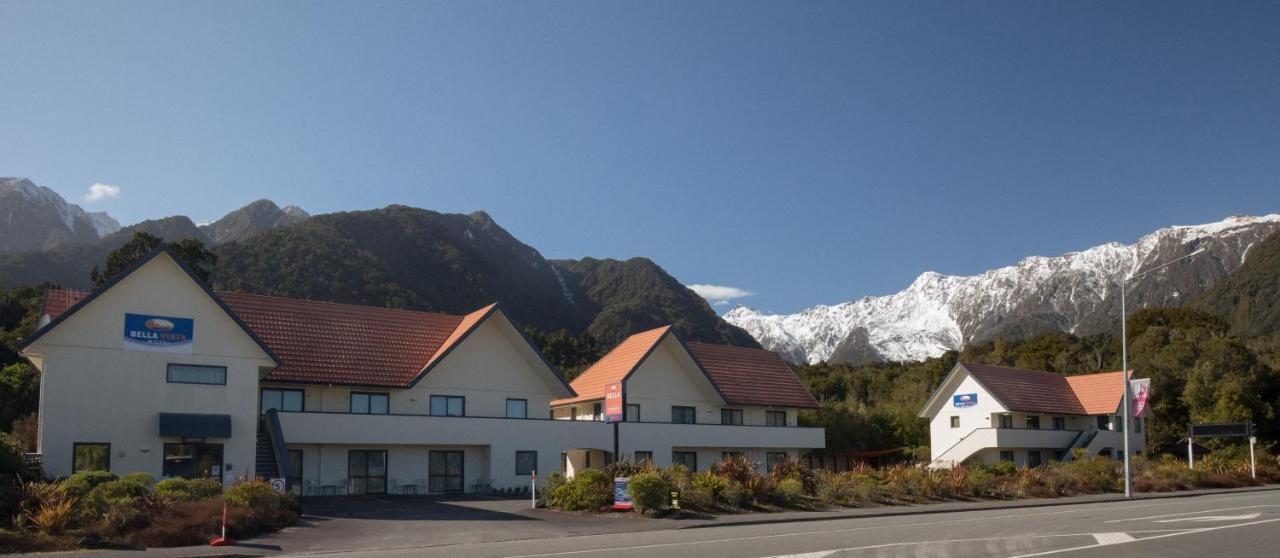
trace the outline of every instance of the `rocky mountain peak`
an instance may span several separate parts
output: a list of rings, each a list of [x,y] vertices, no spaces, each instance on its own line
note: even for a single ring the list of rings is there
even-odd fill
[[[101,237],[119,229],[119,223],[105,213],[88,213],[77,205],[69,203],[51,188],[40,186],[28,179],[17,177],[0,178],[0,254],[48,249],[63,244],[81,244],[95,242]]]

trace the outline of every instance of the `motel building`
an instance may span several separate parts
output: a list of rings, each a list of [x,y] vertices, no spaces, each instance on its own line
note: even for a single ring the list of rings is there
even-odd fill
[[[639,408],[623,425],[606,424],[595,410],[596,391],[576,392],[495,304],[463,316],[211,291],[168,251],[158,251],[93,293],[56,290],[46,293],[40,326],[20,347],[41,374],[38,450],[46,473],[60,478],[81,470],[140,471],[163,477],[283,478],[302,495],[452,493],[530,485],[530,476],[603,467],[616,451],[664,465],[676,460],[702,470],[732,451],[748,453],[762,461],[824,447],[824,429],[797,427],[796,409],[817,405],[785,363],[763,351],[686,343],[666,328],[633,336],[590,370],[612,371],[632,361],[622,395]],[[591,389],[598,372],[574,383]]]
[[[950,467],[972,459],[989,464],[1004,460],[1020,466],[1035,467],[1050,460],[1069,461],[1075,449],[1083,449],[1086,456],[1122,456],[1123,436],[1121,408],[1123,393],[1121,371],[1068,376],[1052,373],[978,364],[958,363],[921,410],[919,416],[930,420],[931,467]],[[1149,406],[1131,420],[1130,450],[1140,454],[1145,446],[1145,423],[1150,414]]]

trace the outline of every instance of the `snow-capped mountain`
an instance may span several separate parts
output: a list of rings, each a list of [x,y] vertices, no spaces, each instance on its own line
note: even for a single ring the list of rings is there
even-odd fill
[[[834,305],[818,305],[790,315],[769,315],[741,305],[725,314],[725,320],[748,331],[765,347],[778,352],[793,362],[864,362],[872,360],[910,361],[923,359],[998,337],[1023,337],[1053,331],[1065,331],[1083,335],[1118,328],[1119,298],[1116,280],[1203,248],[1208,252],[1130,282],[1127,308],[1178,305],[1201,293],[1240,266],[1251,247],[1280,229],[1280,213],[1258,217],[1238,216],[1203,225],[1167,227],[1146,235],[1133,244],[1110,243],[1055,257],[1031,256],[1014,265],[971,276],[951,276],[928,271],[918,277],[907,289],[888,296],[870,297]]]
[[[100,238],[120,228],[120,224],[105,213],[88,213],[77,205],[69,203],[52,189],[34,184],[29,180],[21,178],[0,178],[0,254],[15,252],[47,249],[61,244],[95,242]]]

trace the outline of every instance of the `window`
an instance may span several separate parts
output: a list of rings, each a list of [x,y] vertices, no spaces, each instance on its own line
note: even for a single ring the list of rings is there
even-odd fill
[[[1026,428],[1031,429],[1040,429],[1040,416],[1026,416]]]
[[[678,451],[672,451],[672,463],[682,465],[690,472],[697,470],[697,456],[696,452]]]
[[[353,392],[350,395],[350,407],[349,412],[355,414],[388,414],[389,410],[389,394]]]
[[[518,476],[524,476],[531,475],[537,468],[537,451],[515,451],[515,474]]]
[[[73,443],[73,473],[84,471],[110,471],[110,443]]]
[[[576,407],[572,407],[570,410],[570,419],[575,421],[578,420],[578,412]]]
[[[960,416],[950,416],[950,428],[960,428]]]
[[[593,406],[592,416],[592,420],[597,421],[603,421],[603,412],[601,403],[594,403]]]
[[[1001,414],[999,417],[999,428],[1013,428],[1013,419],[1012,415],[1008,414]]]
[[[1052,426],[1053,430],[1065,430],[1065,417],[1053,417],[1052,422]]]
[[[1000,461],[1007,462],[1014,462],[1014,453],[1011,451],[1001,451],[999,455]]]
[[[428,460],[428,491],[435,493],[454,493],[463,492],[464,482],[464,451],[451,450],[449,451],[429,451]]]
[[[1133,427],[1134,425],[1134,433],[1142,433],[1142,423],[1143,419],[1140,417],[1135,417]]]
[[[787,461],[789,455],[785,452],[767,452],[766,457],[766,472],[772,472],[774,467],[778,464]]]
[[[1110,430],[1110,418],[1104,415],[1096,416],[1097,422],[1097,428],[1101,430]]]
[[[766,411],[766,426],[787,426],[787,415],[786,411]]]
[[[299,389],[262,389],[260,402],[261,410],[263,414],[272,409],[289,412],[300,412],[304,410],[304,391]]]
[[[164,477],[196,478],[207,477],[220,479],[223,471],[223,446],[219,444],[189,443],[165,443],[163,449],[163,462],[162,473]]]
[[[521,419],[528,418],[527,408],[528,404],[526,399],[518,399],[508,398],[506,401],[506,418],[519,418]]]
[[[721,409],[721,425],[743,425],[743,411],[739,409]]]
[[[387,454],[386,450],[349,450],[348,476],[349,494],[386,494]]]
[[[435,416],[465,416],[465,397],[457,396],[431,395],[430,400],[430,415]]]
[[[1113,429],[1117,432],[1123,432],[1124,422],[1123,424],[1123,419],[1121,415],[1115,415],[1113,422],[1114,426]]]
[[[1028,454],[1027,467],[1032,468],[1040,466],[1042,463],[1041,451],[1029,451]]]
[[[642,463],[646,463],[653,464],[653,455],[652,451],[636,451],[633,456],[634,462],[638,464]]]
[[[177,364],[168,364],[167,371],[167,383],[175,383],[221,385],[226,385],[227,368],[220,366],[208,366]]]
[[[303,450],[287,450],[289,462],[289,467],[286,473],[286,482],[290,488],[296,487],[300,490],[303,485]]]
[[[627,404],[625,407],[625,422],[641,422],[641,412],[640,405],[636,404]]]
[[[696,421],[696,410],[694,407],[680,406],[672,406],[671,411],[672,417],[671,422],[677,424],[694,424]]]

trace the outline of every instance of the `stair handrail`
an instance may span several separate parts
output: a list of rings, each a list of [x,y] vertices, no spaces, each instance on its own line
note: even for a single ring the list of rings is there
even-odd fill
[[[278,473],[286,480],[286,489],[291,489],[288,472],[291,468],[277,409],[269,409],[263,419],[265,428],[269,438]]]
[[[938,458],[931,461],[929,465],[933,465],[941,461],[943,457],[960,444],[979,431],[984,430],[995,430],[997,427],[980,427],[972,430],[941,453],[940,453]]]

